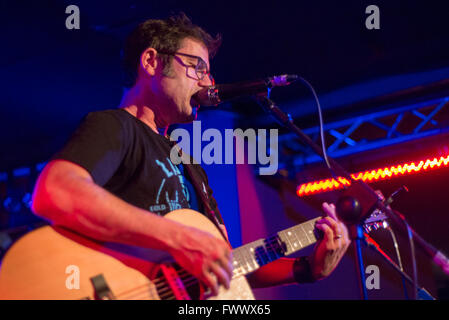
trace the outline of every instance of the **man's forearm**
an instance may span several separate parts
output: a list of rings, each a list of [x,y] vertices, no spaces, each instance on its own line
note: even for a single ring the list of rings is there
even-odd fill
[[[290,258],[281,258],[277,260],[259,268],[257,271],[247,276],[247,278],[252,288],[262,288],[274,286],[287,284],[291,284],[295,283],[295,280],[293,272],[293,267],[294,259]]]
[[[33,210],[36,214],[49,220],[56,224],[62,225],[98,240],[119,242],[128,244],[165,250],[174,245],[174,240],[179,232],[177,223],[148,212],[127,203],[94,183],[90,178],[74,174],[68,174],[45,168],[39,179],[33,197]],[[63,167],[64,163],[57,164]]]
[[[250,284],[254,288],[262,288],[281,285],[297,284],[312,283],[318,280],[312,271],[308,257],[300,257],[295,259],[291,258],[281,258],[262,267],[255,272],[249,275],[247,278]]]

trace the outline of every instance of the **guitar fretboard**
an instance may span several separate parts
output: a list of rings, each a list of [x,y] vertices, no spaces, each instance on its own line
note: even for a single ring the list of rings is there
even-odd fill
[[[261,239],[257,240],[235,249],[233,251],[234,277],[245,275],[251,273],[267,263],[274,261],[280,258],[298,251],[316,242],[317,239],[314,233],[315,223],[320,217],[279,232],[265,239]]]

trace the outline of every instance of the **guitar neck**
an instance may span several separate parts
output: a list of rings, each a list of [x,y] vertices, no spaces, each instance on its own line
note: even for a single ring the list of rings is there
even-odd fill
[[[272,262],[280,258],[294,253],[318,241],[314,232],[315,226],[315,222],[322,217],[319,217],[279,232],[265,239],[260,239],[237,248],[233,250],[234,277],[245,275],[253,272],[265,264]]]

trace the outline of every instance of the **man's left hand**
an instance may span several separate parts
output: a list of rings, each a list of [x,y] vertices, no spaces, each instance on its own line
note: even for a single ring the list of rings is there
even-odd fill
[[[319,230],[323,231],[324,235],[323,239],[319,240],[309,260],[314,278],[318,280],[328,276],[334,270],[345,253],[351,242],[348,235],[348,231],[344,223],[339,220],[336,214],[335,204],[323,203],[323,209],[326,214],[326,216],[316,222],[316,226]]]

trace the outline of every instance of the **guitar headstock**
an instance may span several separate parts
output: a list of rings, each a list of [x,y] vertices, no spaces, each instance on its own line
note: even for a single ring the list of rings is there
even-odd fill
[[[375,209],[367,219],[363,222],[362,227],[363,227],[365,232],[369,233],[372,231],[378,230],[380,228],[384,228],[384,229],[388,228],[389,224],[388,225],[387,218],[388,218],[381,210],[377,209]]]

